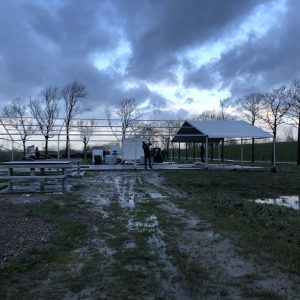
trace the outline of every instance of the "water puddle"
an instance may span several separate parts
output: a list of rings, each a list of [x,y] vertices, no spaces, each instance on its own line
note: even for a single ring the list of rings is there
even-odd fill
[[[296,210],[299,210],[300,208],[299,204],[300,196],[283,196],[273,199],[259,199],[253,200],[257,203],[266,204],[270,204],[282,206],[292,208]]]
[[[130,230],[145,229],[149,229],[158,227],[158,222],[157,217],[153,214],[146,218],[145,222],[141,222],[130,219],[128,221],[128,227]]]
[[[166,197],[161,194],[162,193],[156,192],[148,192],[151,198],[154,199],[163,198]]]
[[[122,177],[117,177],[115,178],[114,179],[114,185],[116,189],[119,199],[119,203],[122,208],[134,208],[135,204],[135,199],[134,184],[134,180],[132,179],[128,180],[126,177],[122,182]]]
[[[89,197],[87,198],[87,202],[91,202],[97,205],[104,206],[104,205],[108,206],[110,202],[108,198],[109,197],[105,197],[105,198],[100,195],[96,195],[96,196]]]

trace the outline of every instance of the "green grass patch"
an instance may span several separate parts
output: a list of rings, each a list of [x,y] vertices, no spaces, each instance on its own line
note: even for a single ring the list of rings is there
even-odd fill
[[[173,202],[202,218],[209,220],[219,229],[226,231],[231,231],[238,234],[239,240],[246,249],[262,253],[276,262],[280,262],[286,271],[300,273],[300,240],[299,236],[300,224],[300,215],[299,211],[279,206],[258,204],[248,200],[266,197],[276,197],[282,195],[300,195],[300,169],[296,167],[283,167],[278,169],[277,174],[266,172],[241,172],[208,170],[186,171],[171,171],[162,173],[173,186],[185,190],[189,196],[185,198],[172,198]]]
[[[50,200],[38,203],[28,210],[26,214],[28,218],[33,217],[38,217],[51,224],[55,228],[54,233],[48,240],[36,245],[27,251],[20,257],[5,267],[1,269],[0,282],[1,292],[5,296],[13,283],[15,297],[19,298],[23,294],[27,294],[39,280],[48,279],[49,274],[53,268],[57,270],[64,270],[70,259],[71,251],[84,244],[87,234],[89,225],[87,221],[78,219],[76,216],[81,205],[85,205],[81,200],[76,197],[68,195],[63,195],[55,197]]]
[[[297,162],[297,142],[276,142],[276,160],[279,162]],[[256,141],[255,146],[254,157],[255,161],[271,161],[272,155],[272,142],[266,143],[260,143]],[[225,144],[224,149],[224,160],[241,160],[241,144]],[[252,147],[251,142],[243,145],[243,158],[246,162],[246,160],[251,161],[252,155]],[[219,149],[217,145],[211,146],[213,145],[209,144],[208,151],[208,156],[209,160],[214,159],[218,159],[219,155]],[[178,149],[175,149],[173,159],[180,161],[183,163],[186,162],[186,150],[181,148],[180,152],[180,160],[179,157],[179,153]],[[187,157],[190,162],[194,161],[194,151],[193,147],[187,149]],[[195,149],[195,159],[200,160],[200,149],[198,145]]]

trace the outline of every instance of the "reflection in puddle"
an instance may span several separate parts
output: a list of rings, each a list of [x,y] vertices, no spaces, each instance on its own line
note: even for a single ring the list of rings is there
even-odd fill
[[[281,197],[273,199],[256,199],[255,201],[256,203],[269,204],[273,204],[281,206],[283,206],[299,210],[299,196],[281,196]]]

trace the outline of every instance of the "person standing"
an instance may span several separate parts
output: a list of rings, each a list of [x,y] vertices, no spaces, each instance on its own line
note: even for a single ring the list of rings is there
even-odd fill
[[[150,170],[151,168],[152,170],[151,158],[151,154],[150,156],[151,152],[150,147],[152,145],[149,141],[148,145],[145,141],[143,141],[143,145],[142,146],[144,153],[144,165],[146,170],[147,168],[147,159],[148,161]]]
[[[201,144],[200,153],[202,163],[204,163],[204,158],[205,150],[203,144]]]
[[[35,152],[35,157],[36,159],[40,159],[40,153],[38,147],[36,147]]]

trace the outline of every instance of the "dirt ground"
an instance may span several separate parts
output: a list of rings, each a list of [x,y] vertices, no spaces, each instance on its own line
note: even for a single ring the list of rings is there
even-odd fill
[[[71,252],[64,269],[56,270],[52,268],[47,274],[47,280],[36,281],[35,290],[27,291],[26,298],[41,298],[54,292],[55,298],[78,299],[300,299],[300,281],[298,277],[282,273],[279,268],[262,257],[256,257],[250,252],[240,248],[235,238],[226,233],[214,231],[212,224],[198,218],[190,211],[186,211],[174,204],[173,199],[189,200],[187,195],[177,190],[171,189],[158,172],[153,171],[109,172],[91,173],[81,179],[73,179],[73,184],[77,186],[75,193],[91,205],[90,210],[97,214],[98,219],[93,226],[85,246]],[[45,200],[48,195],[1,195],[0,226],[0,264],[5,265],[34,245],[40,244],[55,232],[51,226],[36,217],[27,217],[24,211],[36,202]],[[74,288],[74,281],[82,282],[79,287]],[[82,283],[83,278],[89,278]]]

